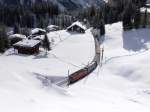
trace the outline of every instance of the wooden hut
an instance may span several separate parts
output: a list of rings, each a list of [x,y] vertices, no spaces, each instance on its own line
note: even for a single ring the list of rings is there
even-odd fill
[[[76,32],[81,33],[85,33],[86,29],[86,27],[80,22],[78,21],[74,23],[66,29],[68,30],[66,31]]]
[[[27,54],[35,54],[39,53],[39,51],[40,41],[38,40],[26,40],[28,39],[21,41],[13,45],[14,49],[17,49],[18,51],[18,53]]]

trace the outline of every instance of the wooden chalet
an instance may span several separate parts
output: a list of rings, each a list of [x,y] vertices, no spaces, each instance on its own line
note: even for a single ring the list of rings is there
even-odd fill
[[[25,39],[27,40],[23,40],[13,45],[14,49],[18,50],[18,53],[25,54],[30,54],[30,55],[39,53],[39,51],[40,41],[38,40],[31,40]]]
[[[71,32],[70,31],[72,32],[85,33],[86,29],[86,27],[80,22],[78,21],[72,24],[72,25],[67,28],[67,31]]]

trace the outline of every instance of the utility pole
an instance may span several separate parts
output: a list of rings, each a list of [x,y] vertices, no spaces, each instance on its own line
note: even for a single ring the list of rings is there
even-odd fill
[[[102,66],[104,55],[104,48],[103,46],[102,51],[101,62],[101,68]]]
[[[68,70],[68,78],[67,87],[69,87],[70,80],[69,76],[70,72],[69,68]]]

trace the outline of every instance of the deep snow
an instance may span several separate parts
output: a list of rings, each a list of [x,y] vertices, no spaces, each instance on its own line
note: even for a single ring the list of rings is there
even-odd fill
[[[89,30],[85,34],[70,34],[64,31],[54,32],[51,34],[49,34],[49,38],[55,38],[55,42],[53,46],[53,50],[46,56],[41,54],[37,56],[13,55],[4,55],[0,56],[0,110],[4,112],[63,112],[89,112],[93,111],[98,112],[100,111],[105,112],[149,112],[150,108],[150,91],[149,87],[150,81],[149,70],[150,66],[149,64],[150,60],[149,41],[149,29],[145,29],[135,30],[124,32],[122,30],[122,23],[120,22],[110,25],[106,26],[106,38],[103,45],[105,49],[105,54],[102,68],[95,71],[89,77],[70,87],[65,90],[57,89],[54,86],[44,87],[40,81],[33,76],[34,72],[46,75],[59,76],[67,76],[68,67],[70,70],[70,72],[74,72],[92,60],[94,55],[94,40]]]

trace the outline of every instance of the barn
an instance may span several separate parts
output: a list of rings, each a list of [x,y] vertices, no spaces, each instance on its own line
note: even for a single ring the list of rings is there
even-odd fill
[[[24,35],[18,34],[13,34],[8,37],[8,38],[10,42],[11,46],[12,45],[22,40],[28,38]]]
[[[26,39],[21,41],[20,41],[17,43],[13,45],[14,49],[18,50],[18,53],[25,54],[29,54],[30,55],[39,53],[39,52],[40,41],[38,40],[30,40]]]
[[[86,29],[86,28],[81,22],[77,21],[72,24],[72,25],[67,28],[67,31],[71,32],[70,31],[72,32],[85,33]]]

